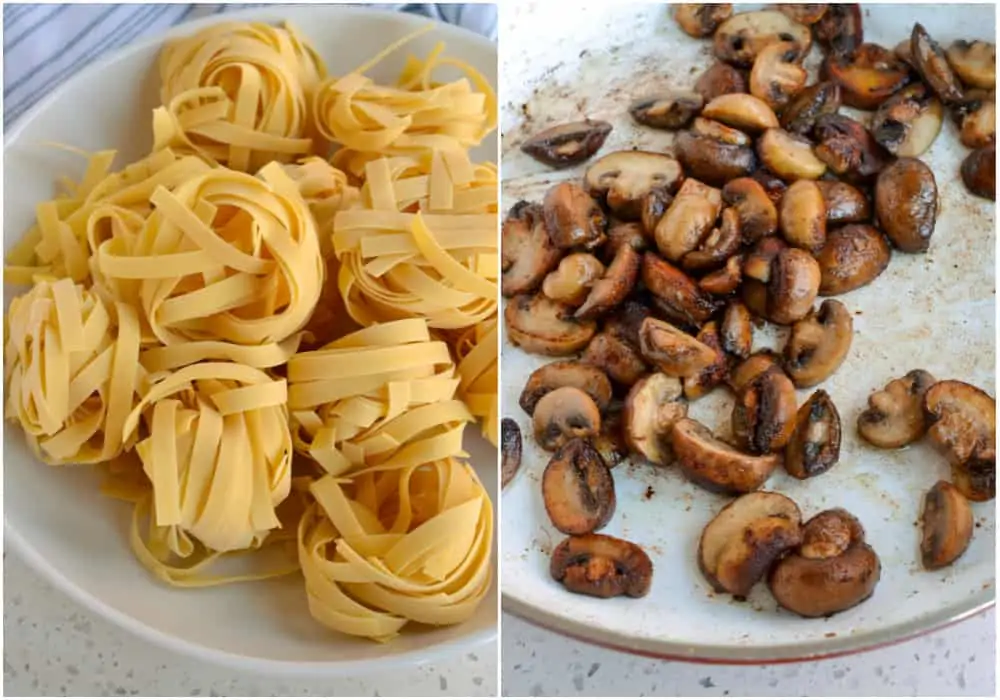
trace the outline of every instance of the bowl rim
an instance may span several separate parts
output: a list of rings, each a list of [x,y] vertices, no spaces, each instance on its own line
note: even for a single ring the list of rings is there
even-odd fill
[[[4,509],[4,542],[37,574],[61,592],[90,611],[150,643],[193,659],[259,675],[282,674],[291,677],[341,676],[369,673],[383,668],[388,662],[407,667],[434,663],[495,642],[498,636],[499,610],[496,624],[492,629],[478,630],[459,638],[373,659],[342,661],[287,661],[227,652],[167,634],[116,609],[78,586],[37,551],[9,520],[8,511]],[[88,80],[111,65],[162,44],[169,39],[190,34],[208,26],[224,22],[279,22],[288,19],[290,12],[326,12],[358,17],[381,17],[415,26],[432,23],[445,41],[457,37],[496,54],[496,43],[468,29],[416,14],[369,7],[334,4],[330,5],[273,5],[269,7],[250,8],[208,16],[176,25],[166,32],[134,42],[108,53],[68,79],[22,114],[13,124],[4,129],[4,154],[33,120],[46,111],[75,82]],[[493,577],[499,589],[499,573],[494,570]]]

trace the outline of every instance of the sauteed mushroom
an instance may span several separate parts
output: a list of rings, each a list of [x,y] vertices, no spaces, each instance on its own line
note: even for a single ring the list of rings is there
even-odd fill
[[[679,464],[685,476],[695,484],[712,492],[732,495],[756,491],[765,483],[778,464],[778,457],[772,454],[757,456],[745,454],[715,437],[707,427],[687,417],[674,422],[671,441]]]
[[[575,307],[580,306],[586,299],[591,287],[601,278],[605,271],[604,265],[595,257],[588,253],[576,253],[565,256],[560,262],[557,269],[547,275],[543,281],[542,292],[550,299]]]
[[[607,239],[602,251],[602,259],[609,264],[613,261],[618,249],[624,245],[630,246],[636,251],[641,253],[648,248],[650,242],[641,223],[635,222],[624,222],[611,225],[608,230]]]
[[[651,317],[642,322],[639,338],[641,353],[645,359],[667,375],[681,378],[693,376],[710,366],[716,359],[716,351],[703,343],[666,322]]]
[[[813,145],[807,138],[791,134],[777,127],[766,131],[757,142],[757,151],[761,161],[768,170],[783,179],[790,181],[802,179],[818,179],[826,170],[827,165],[813,153]]]
[[[553,245],[545,225],[542,209],[539,205],[521,201],[513,206],[503,224],[502,231],[502,294],[507,297],[532,291],[537,288],[545,277],[559,262],[561,251]]]
[[[641,548],[630,542],[603,534],[590,534],[581,536],[571,536],[558,545],[553,553],[550,565],[550,575],[571,592],[602,598],[609,598],[621,595],[637,598],[645,596],[649,591],[653,570],[652,562]]]
[[[597,451],[584,439],[574,437],[557,450],[543,471],[542,486],[543,499],[547,513],[554,526],[562,533],[572,535],[583,535],[602,529],[610,520],[616,508],[616,501],[614,481],[610,471]]]
[[[539,400],[553,390],[564,387],[574,387],[588,394],[602,414],[611,400],[612,390],[608,377],[599,369],[581,362],[569,360],[551,362],[535,370],[530,376],[519,398],[519,405],[528,415],[532,415]]]
[[[675,136],[673,144],[674,153],[690,177],[686,182],[696,178],[710,184],[721,185],[731,179],[748,175],[757,167],[757,160],[752,147],[735,145],[703,136],[692,131],[682,131]]]
[[[889,163],[891,157],[862,124],[841,114],[826,114],[817,118],[813,134],[817,142],[814,153],[820,160],[827,164],[835,174],[862,182],[872,179]]]
[[[745,360],[737,365],[731,370],[728,382],[730,386],[736,394],[740,394],[747,385],[760,375],[773,367],[781,368],[781,358],[770,350],[761,350],[751,355]]]
[[[996,111],[995,93],[986,93],[980,90],[969,90],[962,102],[953,106],[954,112],[959,121],[961,143],[970,148],[977,148],[995,144]]]
[[[598,203],[579,186],[570,182],[563,182],[553,186],[546,192],[543,202],[543,207],[545,223],[551,239],[556,246],[563,249],[581,247],[588,250],[596,249],[606,241],[607,220]]]
[[[937,218],[938,193],[934,174],[926,164],[916,158],[900,158],[881,172],[876,183],[875,198],[876,215],[882,228],[896,247],[905,252],[914,253],[927,251]]]
[[[748,92],[747,80],[742,72],[729,64],[720,61],[715,63],[702,74],[695,84],[694,90],[702,96],[706,103],[721,95],[733,93],[744,93]]]
[[[955,102],[961,100],[963,95],[963,90],[958,80],[955,76],[942,48],[928,34],[923,26],[919,22],[914,24],[911,36],[911,54],[913,58],[913,65],[926,83],[947,103]]]
[[[699,372],[683,379],[684,396],[689,400],[693,401],[705,395],[725,381],[728,375],[729,359],[724,350],[718,327],[715,321],[711,321],[703,326],[697,335],[696,340],[715,351],[715,358],[712,363]]]
[[[574,438],[595,436],[600,432],[600,411],[595,403],[586,392],[571,386],[564,386],[545,394],[537,403],[532,417],[535,440],[543,449],[551,451],[558,449]]]
[[[858,223],[868,221],[871,217],[871,206],[867,197],[858,189],[846,183],[832,180],[818,180],[814,182],[819,188],[825,202],[827,223],[832,224]]]
[[[687,404],[682,397],[682,384],[680,380],[655,371],[636,382],[632,387],[626,399],[623,414],[624,439],[630,450],[656,465],[668,465],[673,458],[670,446],[670,437],[673,425],[687,414]]]
[[[834,53],[849,54],[863,44],[863,30],[861,9],[859,4],[843,3],[829,4],[827,11],[814,25],[817,41],[830,49]]]
[[[719,96],[710,101],[702,111],[702,117],[720,122],[736,129],[754,134],[760,133],[770,128],[778,127],[778,120],[772,108],[763,101],[751,95],[734,93]]]
[[[888,449],[902,447],[916,441],[926,433],[927,423],[923,408],[924,393],[937,381],[932,375],[922,369],[916,369],[897,379],[893,379],[881,390],[869,395],[868,408],[860,414],[857,423],[859,435],[865,440],[875,446]]]
[[[820,21],[827,12],[829,4],[808,4],[788,3],[776,5],[777,9],[799,23],[806,25],[812,25]]]
[[[729,181],[722,189],[722,199],[737,213],[739,221],[739,230],[745,242],[753,243],[763,237],[772,235],[776,230],[778,222],[778,212],[763,187],[753,178],[745,177]]]
[[[753,140],[750,136],[739,130],[716,121],[699,116],[694,119],[691,126],[691,131],[695,134],[725,144],[737,146],[752,146]]]
[[[789,187],[782,199],[780,213],[781,230],[784,238],[791,245],[802,248],[814,254],[822,249],[826,240],[826,205],[821,190],[813,180],[798,180]]]
[[[821,475],[827,471],[838,461],[841,441],[841,422],[839,414],[831,398],[824,390],[820,389],[815,392],[799,410],[796,419],[795,429],[785,451],[785,467],[787,472],[798,479],[805,479]]]
[[[584,363],[597,367],[615,382],[625,387],[632,386],[637,380],[648,372],[649,368],[636,346],[609,332],[602,332],[595,335],[587,347],[581,359]]]
[[[625,220],[638,220],[641,216],[643,197],[654,188],[664,188],[670,191],[676,190],[684,175],[678,161],[668,155],[643,151],[616,151],[603,156],[591,164],[585,175],[585,186],[591,196],[604,199],[610,209]]]
[[[977,196],[995,201],[995,171],[996,167],[995,156],[995,144],[971,152],[964,160],[961,167],[961,175],[964,183],[971,193]]]
[[[681,260],[682,265],[685,269],[697,271],[716,268],[723,264],[740,249],[741,241],[741,235],[738,212],[732,208],[726,208],[722,213],[721,224],[702,240],[696,249],[686,253]]]
[[[995,399],[974,386],[955,380],[945,380],[932,385],[924,395],[924,412],[930,424],[928,434],[933,444],[946,454],[952,467],[952,482],[970,500],[979,501],[992,500],[995,496],[996,467],[995,462],[995,424],[996,410]]]
[[[888,266],[891,256],[891,249],[882,234],[874,227],[864,224],[850,224],[828,231],[826,243],[816,256],[821,275],[819,294],[825,296],[832,296],[847,293],[870,283],[880,275]]]
[[[811,133],[817,118],[822,115],[836,113],[841,105],[841,94],[839,85],[831,81],[824,81],[805,88],[792,99],[781,113],[780,122],[782,128],[791,133],[806,136]]]
[[[607,313],[620,304],[632,290],[637,280],[641,258],[639,253],[629,244],[619,248],[614,259],[604,275],[593,284],[584,303],[576,312],[575,316],[581,319],[596,318]]]
[[[806,85],[808,73],[799,63],[804,56],[800,53],[801,46],[795,42],[781,41],[770,45],[761,50],[754,62],[750,77],[750,91],[752,95],[764,101],[775,110],[779,110],[789,103]]]
[[[715,32],[713,40],[715,57],[737,66],[750,67],[763,49],[774,43],[786,41],[796,43],[800,48],[800,55],[805,56],[810,49],[812,37],[808,27],[797,22],[778,11],[770,10],[738,13],[721,24]]]
[[[911,80],[908,66],[897,58],[894,53],[876,44],[863,44],[851,53],[835,53],[828,55],[823,65],[825,75],[840,86],[843,104],[860,109],[873,110],[884,100],[906,85]]]
[[[554,168],[566,168],[582,163],[594,155],[601,147],[612,130],[612,126],[606,121],[588,119],[583,121],[562,124],[551,127],[531,137],[522,144],[521,150],[539,162]]]
[[[573,308],[551,300],[541,294],[533,295],[520,295],[507,302],[504,315],[509,341],[530,353],[559,356],[572,354],[584,348],[596,331],[596,324],[592,321],[580,321],[572,318]]]
[[[721,192],[700,182],[693,178],[688,178],[681,187],[667,211],[656,227],[654,234],[658,250],[669,260],[678,261],[687,253],[695,249],[708,232],[718,216],[721,208]]]
[[[641,272],[641,280],[651,294],[654,306],[671,319],[687,325],[699,325],[709,319],[718,308],[718,303],[686,274],[648,250],[643,257]]]
[[[722,346],[725,351],[736,358],[745,359],[750,356],[752,349],[753,330],[752,317],[746,306],[738,300],[733,300],[727,303],[720,331]]]
[[[735,255],[728,259],[723,267],[702,277],[698,282],[698,287],[703,291],[714,295],[725,296],[734,292],[739,286],[742,279],[743,256]]]
[[[784,350],[785,368],[797,388],[807,388],[820,383],[834,374],[843,362],[850,348],[853,335],[853,320],[850,313],[843,304],[836,300],[828,299],[821,304],[818,311],[814,311],[794,325]]]
[[[971,87],[991,90],[995,88],[995,82],[996,48],[994,43],[977,40],[972,42],[957,40],[951,44],[946,53],[946,57],[955,74],[967,85]]]
[[[522,442],[520,429],[517,423],[509,418],[503,418],[501,422],[502,478],[502,488],[506,487],[516,474],[521,464]]]
[[[731,17],[733,8],[731,4],[679,4],[674,7],[674,16],[675,20],[683,31],[694,38],[701,38],[710,36],[716,31],[720,24]]]
[[[772,368],[757,376],[745,386],[738,396],[732,414],[732,431],[738,445],[752,454],[778,453],[787,444],[795,427],[797,406],[794,386],[786,374],[778,368]]]
[[[951,484],[943,480],[937,482],[925,496],[922,516],[923,524],[921,544],[922,563],[926,570],[935,570],[948,566],[958,559],[967,549],[972,537],[974,525],[973,512],[967,499]]]
[[[939,99],[922,83],[905,87],[885,101],[876,111],[871,124],[871,133],[876,140],[892,154],[902,157],[914,157],[922,154],[930,147],[940,131],[943,117],[943,108]]]
[[[641,98],[633,102],[629,108],[629,113],[636,122],[654,128],[672,130],[683,128],[688,125],[704,106],[704,98],[696,91],[676,91],[676,90]]]

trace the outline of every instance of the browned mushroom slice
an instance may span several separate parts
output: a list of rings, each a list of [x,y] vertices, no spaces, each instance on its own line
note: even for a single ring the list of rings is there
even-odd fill
[[[911,42],[909,36],[899,42],[894,48],[893,52],[896,57],[909,66],[914,67],[914,60],[911,49]]]
[[[760,168],[751,175],[751,178],[760,184],[773,204],[777,207],[788,185],[783,180],[772,173],[768,172],[765,168]]]
[[[550,460],[543,473],[542,482],[543,499],[547,514],[555,527],[564,534],[581,535],[600,530],[609,522],[615,511],[616,501],[613,477],[598,452],[585,439],[575,438],[561,446]]]
[[[881,232],[871,226],[864,224],[851,224],[828,231],[826,244],[816,255],[821,275],[819,294],[825,296],[833,296],[849,292],[871,283],[875,279],[887,268],[891,257],[891,249]]]
[[[541,206],[522,201],[512,207],[502,226],[502,294],[507,297],[532,291],[537,288],[545,277],[559,262],[561,251],[553,245],[545,225]]]
[[[698,552],[699,568],[717,593],[728,592],[740,599],[746,597],[754,585],[763,578],[774,563],[787,551],[799,545],[801,541],[801,514],[795,502],[781,494],[770,492],[759,492],[742,495],[725,506],[705,527],[700,538]]]
[[[859,4],[837,3],[830,4],[827,11],[814,25],[814,31],[818,42],[834,53],[850,53],[863,43],[863,35],[862,12]]]
[[[860,414],[857,423],[859,435],[872,445],[885,449],[902,447],[916,441],[926,433],[927,425],[923,409],[924,396],[928,388],[936,382],[935,378],[924,370],[918,369],[909,372],[902,377],[891,381],[881,390],[870,395],[868,399],[868,408]]]
[[[871,133],[878,142],[890,152],[901,157],[914,157],[922,154],[930,147],[940,131],[943,117],[943,108],[939,99],[921,82],[904,88],[886,100],[876,111],[871,124]]]
[[[734,93],[747,93],[747,79],[740,70],[724,62],[716,62],[701,75],[695,83],[694,90],[701,95],[706,103],[722,95]]]
[[[817,142],[814,152],[817,157],[829,166],[834,173],[859,181],[867,181],[877,175],[890,161],[891,157],[862,124],[848,117],[838,114],[825,114],[817,119],[813,134]]]
[[[946,53],[946,57],[955,74],[960,78],[962,82],[971,87],[991,90],[995,88],[996,47],[994,43],[977,40],[972,42],[957,40],[951,44]]]
[[[786,448],[784,464],[787,472],[798,479],[805,479],[817,476],[826,472],[838,461],[841,441],[841,422],[839,414],[831,398],[823,389],[816,391],[798,411],[795,430]]]
[[[769,45],[780,42],[793,42],[798,45],[802,56],[807,55],[811,45],[812,37],[808,27],[775,10],[763,10],[736,14],[720,25],[714,34],[713,41],[714,54],[719,59],[738,66],[751,67],[758,55]]]
[[[519,398],[519,405],[528,415],[532,415],[539,400],[553,390],[564,387],[574,387],[587,393],[596,404],[601,413],[606,409],[611,399],[612,389],[607,376],[599,369],[584,362],[571,361],[557,361],[546,364],[532,372]]]
[[[666,322],[650,317],[644,321],[640,330],[640,351],[646,360],[667,375],[681,378],[693,376],[710,366],[716,359],[716,351],[695,338]]]
[[[784,238],[791,245],[802,248],[814,254],[821,250],[826,240],[826,205],[821,191],[816,182],[809,180],[798,180],[789,187],[782,200],[780,211],[781,230]]]
[[[723,209],[720,226],[713,229],[711,233],[703,239],[696,249],[685,254],[681,260],[681,264],[686,270],[701,271],[716,268],[724,264],[729,258],[737,253],[741,245],[741,236],[738,211],[732,208]]]
[[[811,618],[824,617],[852,608],[871,596],[880,578],[881,568],[877,554],[864,540],[864,530],[853,515],[841,509],[832,509],[816,515],[803,526],[803,542],[797,550],[787,554],[772,570],[768,582],[773,595],[781,606],[803,617]]]
[[[938,204],[938,192],[933,172],[924,162],[914,158],[900,158],[881,172],[876,183],[875,196],[876,215],[882,229],[898,249],[910,253],[925,252],[929,247],[936,221]]]
[[[569,306],[577,307],[584,303],[591,288],[604,274],[605,270],[604,265],[595,257],[588,253],[575,253],[566,256],[559,263],[557,269],[549,273],[543,281],[542,291],[548,298],[565,304]]]
[[[946,454],[953,470],[952,481],[967,498],[976,501],[990,500],[995,497],[995,426],[996,410],[995,399],[974,386],[955,380],[939,381],[928,389],[924,397],[924,411],[930,425],[928,434],[934,444]]]
[[[869,110],[875,109],[880,103],[910,82],[911,76],[908,66],[897,58],[893,52],[879,45],[867,43],[861,45],[853,53],[833,53],[828,55],[823,64],[824,76],[840,85],[843,104],[860,109]]]
[[[606,241],[607,220],[598,203],[579,186],[570,182],[562,182],[552,187],[546,192],[543,202],[544,220],[552,242],[558,247],[564,249],[580,247],[590,250],[598,247]]]
[[[722,199],[737,212],[740,232],[745,242],[752,243],[775,232],[778,222],[778,213],[767,193],[759,182],[749,177],[733,179],[722,188]]]
[[[575,317],[583,319],[596,318],[609,312],[624,301],[635,285],[637,279],[641,258],[639,253],[630,244],[619,248],[614,259],[604,275],[592,287],[583,305],[577,310]]]
[[[738,300],[732,300],[726,306],[720,330],[721,343],[724,351],[737,358],[745,359],[750,356],[752,349],[753,331],[752,316],[746,306]]]
[[[600,455],[606,466],[611,469],[628,457],[628,447],[625,442],[624,429],[623,407],[620,403],[608,410],[602,418],[601,432],[591,439],[591,444]]]
[[[692,91],[671,91],[641,98],[633,102],[629,108],[629,113],[636,122],[652,128],[670,130],[680,129],[686,127],[704,106],[704,99],[699,93]]]
[[[962,102],[953,105],[954,112],[959,121],[961,143],[970,148],[977,148],[991,145],[995,143],[996,111],[995,93],[986,93],[980,90],[969,90]]]
[[[777,42],[766,47],[758,55],[753,65],[750,77],[750,93],[765,102],[775,110],[779,110],[789,103],[806,85],[808,73],[799,63],[803,57],[800,51],[801,47],[796,42]]]
[[[767,317],[767,284],[771,278],[771,273],[774,260],[780,252],[788,247],[781,238],[774,236],[768,236],[758,240],[744,260],[743,271],[744,282],[741,289],[744,302],[753,313],[762,317]]]
[[[717,324],[714,320],[703,326],[696,337],[698,341],[715,351],[715,359],[711,364],[696,374],[683,379],[684,394],[687,399],[693,401],[705,395],[718,386],[724,383],[728,376],[730,361],[723,348]]]
[[[674,18],[681,29],[687,34],[695,38],[701,38],[711,36],[722,22],[732,16],[732,4],[718,4],[679,4],[674,6]]]
[[[763,165],[774,174],[788,182],[802,179],[818,179],[826,170],[827,165],[813,153],[813,145],[807,138],[789,133],[777,127],[766,131],[757,142],[757,152]]]
[[[781,358],[771,350],[761,350],[751,355],[745,360],[732,368],[728,381],[729,385],[737,395],[741,393],[745,387],[757,377],[773,367],[781,368]]]
[[[522,441],[520,428],[516,422],[509,418],[503,418],[501,424],[502,478],[502,488],[506,487],[516,474],[520,467],[522,451]]]
[[[644,196],[654,188],[664,188],[670,191],[675,190],[683,178],[682,166],[671,156],[659,153],[629,150],[612,152],[593,162],[588,169],[584,179],[587,190],[592,196],[605,199],[609,208],[624,220],[638,220],[641,215]]]
[[[640,253],[649,247],[650,242],[647,238],[642,224],[635,222],[620,223],[610,225],[607,235],[607,241],[602,250],[602,259],[610,265],[621,246],[629,246]]]
[[[794,20],[805,25],[813,25],[822,19],[828,11],[829,4],[814,4],[784,3],[782,4],[776,4],[775,8],[782,12]]]
[[[655,187],[644,195],[641,204],[640,221],[647,239],[653,240],[656,226],[665,214],[673,200],[673,194],[663,187]]]
[[[697,134],[725,144],[740,146],[749,146],[753,145],[753,139],[746,133],[716,121],[699,116],[695,118],[691,125],[691,131]]]
[[[948,566],[958,559],[967,549],[972,537],[974,524],[973,513],[968,500],[951,484],[943,480],[938,482],[925,494],[922,517],[923,521],[921,547],[922,562],[925,569],[935,570]]]
[[[604,320],[603,330],[637,348],[639,340],[639,330],[643,321],[653,313],[643,301],[631,297],[623,303],[616,313]]]
[[[573,319],[573,308],[553,301],[541,294],[531,295],[520,295],[508,301],[504,313],[507,334],[510,341],[527,352],[553,356],[570,355],[584,348],[596,332],[596,324],[592,321],[581,321]]]
[[[690,176],[708,183],[720,185],[731,179],[748,175],[756,168],[757,160],[752,147],[733,145],[702,136],[691,131],[682,131],[675,136],[673,144],[674,153],[686,171]]]
[[[811,133],[817,118],[824,114],[836,113],[840,107],[841,99],[840,87],[837,83],[830,81],[824,81],[805,88],[792,99],[781,113],[780,122],[782,128],[791,133],[805,136]]]
[[[652,295],[652,301],[655,307],[668,317],[681,323],[696,326],[708,320],[718,308],[718,304],[710,295],[705,292],[685,273],[648,250],[643,257],[641,275],[642,282]]]
[[[687,414],[687,405],[682,396],[682,384],[679,379],[656,372],[642,378],[633,385],[627,396],[623,413],[623,429],[625,441],[630,450],[656,465],[668,465],[673,459],[670,446],[670,435],[673,425]]]
[[[728,259],[723,267],[702,277],[698,282],[698,287],[703,291],[713,295],[726,296],[736,291],[742,280],[743,257],[739,254]]]
[[[756,456],[743,453],[715,437],[707,427],[689,418],[683,418],[674,423],[671,435],[671,444],[683,473],[693,483],[714,493],[729,494],[748,493],[760,489],[780,462],[778,456],[772,454]]]
[[[778,126],[778,120],[772,108],[763,101],[749,94],[734,93],[719,96],[710,101],[702,111],[702,117],[720,122],[726,125],[745,132],[756,134]]]
[[[814,182],[820,190],[823,197],[826,209],[826,219],[828,224],[835,224],[858,223],[868,221],[872,214],[870,202],[866,196],[858,189],[846,183],[830,180],[818,180]]]
[[[772,263],[770,277],[767,286],[766,318],[776,324],[787,325],[804,318],[810,311],[818,293],[821,277],[820,268],[817,262],[808,252],[795,248],[790,248],[780,251]]]
[[[595,335],[582,356],[581,361],[600,369],[615,382],[626,387],[632,386],[636,381],[648,372],[649,368],[638,349],[621,338],[607,332],[602,332]]]
[[[844,361],[851,345],[853,334],[853,319],[846,307],[838,300],[828,299],[816,310],[792,326],[791,333],[784,349],[785,368],[797,388],[807,388],[820,383],[834,374]]]
[[[951,68],[944,51],[928,34],[923,26],[919,22],[914,24],[911,36],[911,52],[914,67],[923,79],[941,99],[948,103],[961,100],[963,95],[962,87]]]
[[[549,128],[531,137],[522,144],[521,150],[539,162],[554,168],[564,168],[574,166],[587,160],[599,150],[612,130],[612,125],[604,121],[587,119],[583,121],[557,125]]]
[[[678,261],[687,253],[695,249],[708,232],[719,215],[721,207],[721,192],[700,182],[693,178],[688,178],[681,187],[667,211],[658,223],[654,232],[657,247],[664,256],[673,261]]]
[[[648,555],[636,544],[600,533],[580,536],[571,536],[558,545],[553,553],[550,565],[550,575],[570,592],[601,598],[608,598],[624,595],[635,598],[643,597],[648,593],[651,583],[653,567]]]
[[[961,168],[961,174],[963,182],[970,192],[976,196],[995,201],[995,171],[996,167],[995,150],[995,144],[987,147],[977,149],[971,152],[963,161]]]
[[[543,449],[551,451],[557,450],[573,438],[597,435],[600,430],[600,412],[595,402],[587,393],[574,387],[566,386],[555,389],[544,395],[538,402],[532,415],[533,429],[536,441]]]
[[[746,385],[738,396],[732,412],[732,431],[738,446],[755,455],[779,452],[788,442],[794,429],[797,407],[794,384],[780,368],[772,368],[759,375]]]

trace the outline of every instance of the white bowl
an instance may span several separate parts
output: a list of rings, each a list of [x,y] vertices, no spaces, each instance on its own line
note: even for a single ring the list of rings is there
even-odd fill
[[[504,609],[565,634],[624,650],[684,660],[759,663],[835,655],[905,639],[989,607],[995,598],[995,502],[973,504],[977,527],[969,549],[952,567],[929,573],[920,567],[918,518],[924,493],[939,479],[949,479],[947,463],[925,443],[894,451],[873,450],[858,441],[855,424],[869,394],[893,378],[920,366],[940,378],[963,379],[995,394],[995,204],[969,195],[957,174],[966,153],[949,116],[925,159],[936,175],[941,206],[929,253],[921,255],[894,254],[887,270],[870,285],[838,298],[853,312],[855,333],[846,362],[823,386],[834,399],[844,423],[840,462],[824,475],[802,482],[778,470],[765,486],[796,499],[806,517],[839,505],[858,515],[883,563],[881,580],[871,600],[829,619],[805,620],[778,609],[765,584],[757,586],[746,604],[712,593],[696,563],[697,540],[704,526],[729,500],[694,487],[673,468],[622,464],[613,470],[617,494],[617,510],[606,531],[644,546],[654,562],[652,590],[645,599],[596,600],[568,593],[548,576],[549,554],[562,539],[545,514],[539,480],[548,458],[530,438],[530,420],[516,404],[528,374],[547,360],[503,344],[502,404],[526,434],[521,472],[503,493],[503,523],[501,588]],[[652,151],[670,150],[671,133],[637,127],[626,114],[629,101],[669,87],[688,88],[711,63],[710,43],[684,36],[663,5],[587,3],[570,14],[545,2],[512,2],[503,6],[500,31],[504,45],[531,46],[531,52],[503,52],[504,99],[501,115],[504,207],[520,199],[538,200],[550,183],[581,176],[587,165],[554,173],[518,151],[522,138],[551,124],[588,117],[610,121],[615,127],[601,153],[635,146]],[[994,7],[876,4],[863,6],[865,39],[892,48],[919,20],[944,47],[959,38],[994,40]],[[733,400],[721,389],[691,405],[691,416],[726,432]],[[783,338],[757,332],[757,343],[780,349]],[[797,392],[800,405],[813,390]],[[817,67],[816,49],[806,67]]]
[[[401,665],[426,663],[495,641],[497,625],[496,584],[470,621],[455,627],[416,631],[408,628],[400,637],[385,645],[332,633],[309,617],[302,576],[201,590],[173,589],[154,579],[133,557],[126,537],[131,508],[99,495],[96,471],[84,466],[49,467],[35,460],[17,428],[8,424],[3,446],[5,541],[56,586],[81,603],[124,628],[159,645],[206,660],[264,673],[337,675],[396,669]],[[160,40],[136,43],[83,71],[37,106],[7,133],[4,152],[4,249],[9,249],[33,222],[35,203],[52,197],[57,176],[82,174],[82,161],[43,144],[57,142],[88,150],[119,148],[119,164],[142,157],[151,147],[151,111],[157,104],[159,84],[155,68]],[[413,15],[342,6],[281,6],[231,13],[225,20],[292,21],[307,35],[335,75],[352,71],[392,42],[430,21]],[[369,72],[374,79],[389,82],[397,76],[408,53],[425,54],[439,40],[447,41],[447,52],[470,63],[495,84],[497,59],[495,44],[464,29],[439,23],[434,31],[420,37]],[[478,427],[469,427],[467,444],[476,470],[496,503],[496,450],[479,436]],[[496,138],[491,136],[474,154],[477,160],[496,161]],[[188,34],[220,19],[212,18],[180,26],[175,33]],[[3,307],[20,290],[5,285]]]

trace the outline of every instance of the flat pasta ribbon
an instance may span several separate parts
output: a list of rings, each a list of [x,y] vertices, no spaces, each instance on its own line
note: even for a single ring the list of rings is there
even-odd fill
[[[461,379],[457,393],[474,417],[480,420],[483,436],[489,440],[494,447],[498,446],[499,421],[498,388],[498,337],[497,316],[493,317],[464,332],[453,345],[458,362],[457,370]]]

